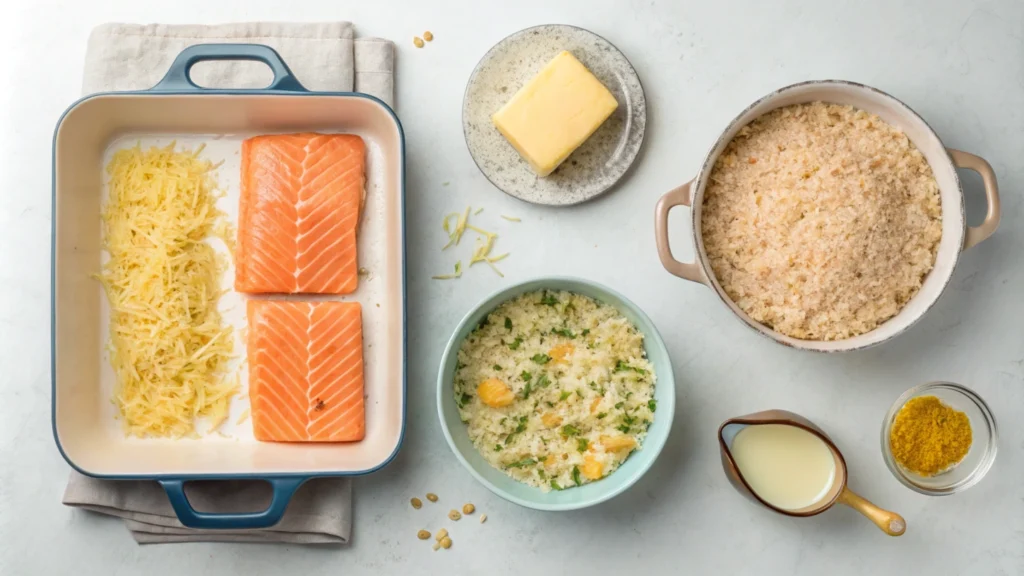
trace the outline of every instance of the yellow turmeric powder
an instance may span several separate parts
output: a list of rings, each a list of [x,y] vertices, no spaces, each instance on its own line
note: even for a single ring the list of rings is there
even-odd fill
[[[896,461],[907,470],[923,476],[933,476],[959,463],[967,454],[972,443],[972,432],[969,419],[966,414],[944,404],[936,396],[924,396],[911,399],[898,412],[891,428],[889,440],[891,452]]]

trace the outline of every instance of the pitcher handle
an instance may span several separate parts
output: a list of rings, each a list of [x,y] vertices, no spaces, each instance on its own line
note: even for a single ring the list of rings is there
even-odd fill
[[[885,510],[880,508],[847,488],[844,488],[839,496],[838,501],[861,513],[887,534],[894,537],[903,535],[906,529],[906,520],[897,513]]]

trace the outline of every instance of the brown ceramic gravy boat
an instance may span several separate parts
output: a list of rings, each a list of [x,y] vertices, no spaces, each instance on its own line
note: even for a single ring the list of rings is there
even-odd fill
[[[720,445],[723,468],[728,479],[739,492],[753,501],[781,514],[794,517],[805,517],[817,515],[827,510],[838,502],[849,506],[864,515],[890,536],[900,536],[905,532],[906,522],[899,514],[881,509],[850,490],[847,486],[847,468],[844,458],[836,446],[824,432],[808,420],[796,414],[781,410],[769,410],[726,420],[721,426],[718,434]],[[730,451],[733,440],[738,432],[749,425],[780,424],[798,427],[810,432],[822,439],[831,451],[835,461],[835,479],[831,488],[818,502],[798,510],[786,510],[774,506],[759,497],[751,488],[739,470]]]

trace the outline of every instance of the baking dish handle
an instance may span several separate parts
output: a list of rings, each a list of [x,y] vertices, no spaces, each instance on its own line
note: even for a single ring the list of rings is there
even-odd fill
[[[995,174],[990,164],[982,158],[973,154],[953,149],[948,149],[948,153],[957,167],[975,171],[982,177],[987,201],[987,212],[984,221],[977,227],[968,227],[962,250],[966,250],[982,242],[992,235],[998,227],[1001,217],[1001,208],[997,182]]]
[[[190,75],[191,68],[197,63],[204,61],[231,60],[257,61],[266,64],[275,75],[270,85],[258,90],[282,90],[303,92],[307,91],[296,78],[277,52],[269,46],[257,44],[197,44],[186,48],[176,57],[165,76],[149,91],[189,91],[206,90],[192,82]]]
[[[184,490],[185,480],[174,479],[158,481],[166,492],[179,521],[188,528],[207,529],[254,529],[271,527],[280,522],[293,495],[307,478],[267,478],[263,479],[270,484],[273,492],[270,504],[266,510],[254,512],[238,513],[220,513],[198,512],[190,504]]]
[[[699,264],[695,263],[683,263],[676,260],[672,254],[668,236],[668,215],[672,208],[679,206],[691,206],[691,181],[672,190],[661,197],[656,206],[655,234],[659,257],[666,270],[675,275],[693,282],[708,284],[704,274]]]

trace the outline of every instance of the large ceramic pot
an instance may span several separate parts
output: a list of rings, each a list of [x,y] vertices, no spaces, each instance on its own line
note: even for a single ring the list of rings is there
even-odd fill
[[[796,348],[825,352],[849,351],[869,347],[888,340],[905,331],[925,314],[936,302],[948,284],[962,252],[988,238],[997,228],[1000,218],[998,187],[993,170],[987,161],[972,154],[946,148],[936,134],[918,114],[897,99],[874,88],[846,81],[812,81],[785,87],[755,102],[733,120],[711,148],[695,178],[665,194],[656,206],[656,241],[661,262],[670,273],[690,281],[708,285],[734,314],[755,331],[782,344]],[[894,316],[870,331],[847,339],[830,341],[801,340],[780,333],[752,319],[731,300],[717,280],[709,263],[702,237],[701,216],[704,194],[716,160],[739,130],[761,115],[781,107],[819,101],[850,105],[874,114],[903,131],[923,155],[933,170],[940,192],[942,215],[942,234],[934,267],[927,276],[920,291]],[[692,237],[697,261],[686,263],[674,259],[668,240],[668,213],[675,206],[691,206]],[[967,226],[963,190],[955,168],[964,168],[976,171],[982,176],[988,204],[986,217],[981,225],[974,227]]]

